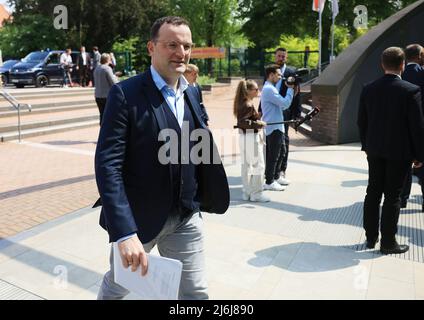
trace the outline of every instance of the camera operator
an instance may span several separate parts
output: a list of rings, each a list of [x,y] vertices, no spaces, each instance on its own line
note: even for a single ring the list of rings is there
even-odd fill
[[[67,87],[69,83],[72,88],[73,85],[71,75],[73,63],[71,55],[71,49],[67,48],[65,52],[60,56],[60,64],[63,70],[63,87]]]
[[[293,97],[295,93],[294,86],[287,83],[284,84],[287,88],[285,97],[282,97],[275,86],[282,78],[280,67],[275,64],[265,67],[266,81],[263,88],[261,96],[262,120],[268,123],[275,122],[282,122],[285,120],[282,111],[288,109],[292,102]],[[282,123],[269,125],[265,126],[266,144],[266,164],[265,175],[266,180],[264,188],[266,190],[282,191],[286,189],[281,182],[280,171],[281,163],[285,154],[285,142],[284,135],[285,129]]]
[[[300,83],[299,79],[296,74],[296,68],[287,66],[288,53],[285,48],[278,48],[275,52],[275,63],[280,66],[282,78],[276,85],[278,91],[282,97],[286,96],[288,88],[286,84],[286,79],[289,79],[289,77],[294,77],[295,81],[295,91],[293,99],[291,104],[289,108],[284,111],[284,120],[294,120],[300,117],[301,112],[300,93]],[[283,185],[290,185],[290,180],[286,179],[286,172],[288,159],[289,147],[289,124],[284,124],[285,129],[284,134],[284,142],[285,148],[281,151],[284,152],[282,161],[281,166],[277,169],[280,175],[279,183]]]

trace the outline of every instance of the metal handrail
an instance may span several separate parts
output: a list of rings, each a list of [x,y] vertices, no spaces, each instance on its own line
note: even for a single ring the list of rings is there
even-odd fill
[[[18,134],[19,144],[21,141],[21,126],[20,111],[21,107],[27,107],[30,113],[32,109],[32,108],[30,104],[22,104],[17,101],[14,97],[3,89],[0,88],[0,95],[2,96],[17,110],[18,114]]]

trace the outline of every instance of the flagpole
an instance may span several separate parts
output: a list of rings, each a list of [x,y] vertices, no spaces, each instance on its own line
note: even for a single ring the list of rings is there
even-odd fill
[[[334,31],[335,27],[335,17],[333,12],[332,17],[332,34],[331,47],[331,51],[330,62],[332,62],[334,55],[334,37],[335,29]]]
[[[321,73],[321,68],[322,50],[322,46],[321,42],[322,34],[322,11],[324,10],[319,10],[319,54],[318,71],[318,75],[322,74]]]

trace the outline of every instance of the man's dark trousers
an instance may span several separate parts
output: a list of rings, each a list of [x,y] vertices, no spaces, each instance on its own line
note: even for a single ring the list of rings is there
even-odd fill
[[[107,98],[95,98],[95,100],[99,110],[99,117],[100,125],[102,124],[104,112],[106,106]]]
[[[381,217],[381,245],[389,247],[395,243],[395,236],[397,232],[397,226],[400,209],[400,196],[406,176],[411,167],[411,162],[403,160],[390,160],[377,156],[368,155],[367,157],[369,168],[369,180],[366,197],[364,203],[364,227],[367,239],[374,239],[378,237],[379,231],[379,224],[380,216],[379,212],[382,196],[384,193],[384,199]]]
[[[87,66],[83,65],[81,66],[79,66],[79,74],[80,86],[84,87],[87,86],[88,82]]]
[[[404,185],[402,189],[401,196],[401,202],[406,203],[409,198],[411,192],[412,182],[412,170],[410,170],[407,174],[406,178],[405,179]]]
[[[266,136],[266,167],[265,172],[266,184],[271,184],[275,180],[279,179],[279,172],[277,169],[281,167],[281,163],[282,163],[285,152],[284,133],[279,130],[274,130],[270,135]]]
[[[284,136],[284,151],[282,159],[281,168],[280,172],[286,173],[285,172],[287,168],[288,159],[289,149],[289,141],[290,143],[289,134],[289,124],[284,124],[285,131]]]

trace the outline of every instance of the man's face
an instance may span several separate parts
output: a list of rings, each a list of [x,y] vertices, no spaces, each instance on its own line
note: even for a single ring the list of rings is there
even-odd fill
[[[274,84],[276,84],[282,77],[281,70],[279,69],[277,69],[276,72],[271,74],[270,77],[270,82]]]
[[[280,50],[276,52],[275,57],[275,63],[279,65],[279,66],[283,66],[286,62],[288,57],[288,55],[286,51],[282,51]]]
[[[187,71],[184,75],[188,82],[191,84],[195,83],[197,80],[198,74],[197,72],[193,70],[194,71],[188,72]]]
[[[151,61],[153,66],[162,77],[170,79],[177,78],[185,72],[186,66],[189,62],[192,44],[192,36],[189,27],[185,25],[174,25],[166,23],[160,27],[157,39],[148,43],[148,50],[151,57]]]
[[[85,47],[81,47],[80,52],[83,53],[85,52]]]

